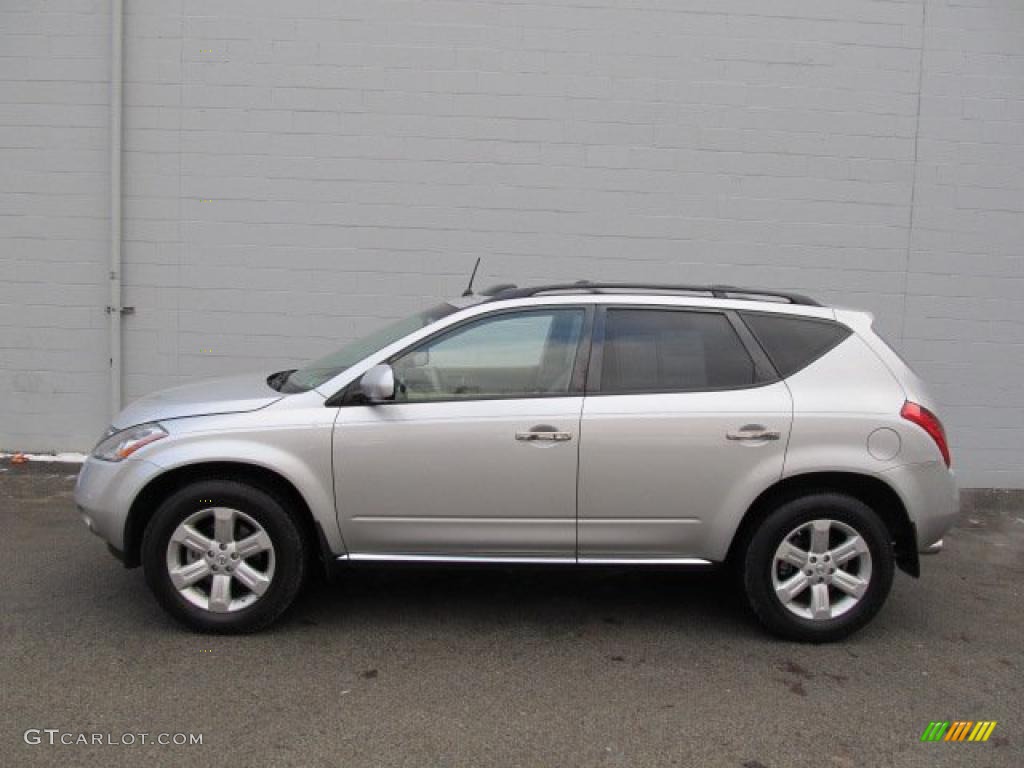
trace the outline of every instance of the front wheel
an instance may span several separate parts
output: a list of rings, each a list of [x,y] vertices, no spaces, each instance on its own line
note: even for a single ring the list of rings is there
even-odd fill
[[[858,499],[840,493],[815,493],[787,501],[770,513],[750,539],[744,561],[743,581],[750,605],[762,623],[772,632],[788,639],[810,642],[826,642],[844,638],[863,626],[881,609],[891,587],[894,570],[893,546],[886,527],[873,510]]]
[[[306,559],[304,540],[297,526],[280,501],[260,488],[229,480],[205,480],[186,486],[163,501],[145,530],[142,546],[142,558],[147,583],[162,606],[175,618],[195,630],[217,633],[240,633],[257,631],[271,623],[290,606],[302,585]]]

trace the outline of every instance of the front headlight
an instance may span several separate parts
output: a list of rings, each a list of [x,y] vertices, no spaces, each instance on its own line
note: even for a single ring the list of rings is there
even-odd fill
[[[159,424],[154,422],[131,427],[111,434],[100,441],[93,451],[93,457],[106,461],[117,462],[126,458],[146,445],[167,436],[167,432]]]

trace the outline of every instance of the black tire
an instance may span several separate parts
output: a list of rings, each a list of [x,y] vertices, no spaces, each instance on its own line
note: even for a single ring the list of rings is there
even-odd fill
[[[890,590],[894,573],[894,557],[891,537],[885,525],[876,513],[862,501],[844,494],[831,492],[817,492],[784,501],[763,520],[750,538],[742,563],[743,584],[750,605],[760,621],[771,632],[786,639],[813,643],[830,642],[845,638],[868,623],[881,608]],[[849,526],[864,540],[871,558],[871,573],[867,588],[856,604],[835,618],[811,619],[796,615],[787,608],[776,594],[772,579],[776,551],[788,535],[803,524],[820,519],[834,520]]]
[[[176,491],[161,504],[145,529],[141,552],[146,581],[159,603],[172,617],[194,630],[207,633],[236,634],[255,632],[271,624],[290,607],[304,582],[308,557],[307,546],[300,529],[282,501],[263,489],[232,480],[210,479],[193,483]],[[226,507],[240,511],[262,526],[273,546],[273,575],[265,591],[252,604],[230,612],[216,613],[193,604],[181,594],[172,582],[168,570],[168,548],[171,538],[179,524],[193,514],[210,507]]]

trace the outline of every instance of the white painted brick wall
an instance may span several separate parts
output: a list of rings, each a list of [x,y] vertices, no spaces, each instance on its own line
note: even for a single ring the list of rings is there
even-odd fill
[[[1024,487],[1024,455],[1017,442],[1024,419],[1024,258],[1024,6],[1015,0],[539,0],[531,2],[396,0],[347,1],[135,0],[126,4],[125,303],[138,309],[125,323],[126,394],[129,398],[186,379],[244,369],[277,368],[320,354],[379,323],[460,291],[475,257],[483,255],[482,282],[591,278],[733,282],[793,289],[876,312],[880,328],[932,383],[941,401],[965,485]],[[0,290],[0,380],[11,395],[0,404],[0,448],[85,448],[105,424],[105,344],[107,4],[88,0],[8,1],[0,30],[0,149],[6,170],[0,176],[6,280]]]
[[[903,317],[903,350],[940,398],[964,481],[974,486],[1024,487],[1024,451],[1018,442],[1024,431],[1024,219],[1024,5],[1016,0],[930,0],[926,7],[926,29],[917,156],[914,215],[910,241],[907,286]]]
[[[107,4],[101,0],[65,0],[44,3],[33,0],[5,0],[0,6],[0,329],[0,448],[78,449],[96,440],[106,416],[108,363],[106,323],[106,262],[109,242],[108,205],[109,16]]]

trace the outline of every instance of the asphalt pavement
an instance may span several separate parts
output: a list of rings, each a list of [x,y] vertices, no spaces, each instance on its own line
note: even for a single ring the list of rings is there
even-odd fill
[[[81,524],[71,499],[75,465],[0,465],[0,580],[3,603],[0,630],[0,763],[9,766],[409,766],[553,766],[727,766],[738,768],[920,766],[1024,766],[1024,510],[966,514],[941,555],[924,559],[921,580],[899,574],[885,609],[866,629],[843,643],[814,647],[772,639],[759,628],[725,574],[577,568],[374,568],[348,572],[337,587],[315,582],[282,623],[255,637],[212,637],[192,634],[167,619],[148,592],[140,570],[125,570]],[[999,723],[986,743],[922,743],[919,737],[932,720],[993,720]],[[141,733],[154,740],[161,734],[201,734],[202,744],[140,744]],[[108,744],[61,743],[97,735]]]

